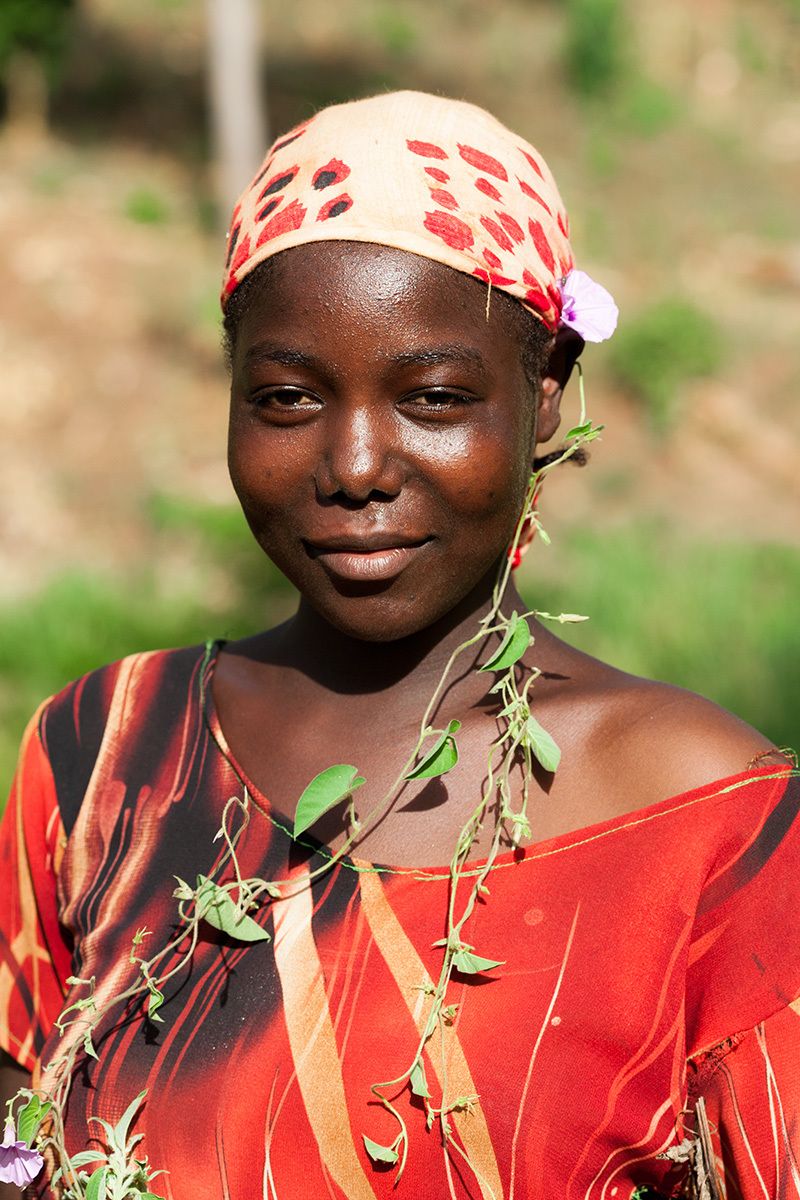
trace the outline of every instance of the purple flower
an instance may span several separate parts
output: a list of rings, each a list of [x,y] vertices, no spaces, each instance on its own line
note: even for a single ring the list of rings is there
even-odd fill
[[[9,1117],[5,1125],[4,1138],[0,1148],[0,1182],[14,1184],[22,1189],[35,1179],[43,1167],[43,1159],[39,1152],[31,1148],[23,1141],[16,1140],[15,1124]]]
[[[562,306],[561,324],[575,330],[586,342],[601,342],[610,337],[616,329],[618,317],[618,308],[609,292],[582,270],[572,269],[561,284]]]

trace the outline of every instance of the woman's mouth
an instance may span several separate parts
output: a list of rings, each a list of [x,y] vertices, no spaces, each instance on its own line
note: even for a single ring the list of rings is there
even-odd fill
[[[399,539],[386,534],[382,539],[374,537],[348,541],[344,539],[328,539],[319,542],[305,541],[305,547],[310,556],[321,563],[328,573],[340,580],[354,583],[387,582],[399,575],[420,553],[431,539]]]

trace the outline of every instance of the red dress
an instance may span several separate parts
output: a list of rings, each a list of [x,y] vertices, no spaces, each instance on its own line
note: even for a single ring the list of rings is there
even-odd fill
[[[487,975],[455,978],[447,1002],[458,1005],[454,1020],[429,1042],[424,1065],[434,1101],[477,1095],[479,1102],[451,1115],[456,1147],[447,1149],[406,1087],[396,1102],[410,1130],[408,1164],[397,1192],[392,1171],[372,1164],[361,1137],[391,1143],[397,1126],[370,1094],[370,1084],[399,1076],[413,1058],[429,1003],[422,985],[438,974],[447,894],[446,870],[392,869],[345,859],[306,888],[299,885],[325,852],[292,842],[251,783],[252,818],[239,848],[244,874],[299,883],[256,915],[274,939],[244,946],[205,926],[191,965],[167,984],[162,1026],[145,1020],[138,1006],[108,1017],[95,1041],[101,1061],[83,1063],[73,1085],[66,1129],[71,1152],[85,1148],[90,1114],[114,1121],[142,1088],[148,1093],[136,1125],[153,1166],[167,1170],[155,1189],[173,1200],[274,1200],[472,1197],[499,1200],[618,1200],[680,1194],[687,1169],[660,1156],[693,1129],[693,1098],[704,1096],[728,1197],[779,1197],[800,1195],[800,785],[789,769],[763,768],[732,777],[615,819],[501,856],[466,934],[477,953],[504,963]],[[171,939],[177,920],[172,878],[213,874],[223,805],[246,784],[222,737],[207,685],[215,663],[193,648],[135,656],[81,678],[44,706],[27,731],[0,841],[0,1045],[29,1069],[50,1062],[60,1045],[52,1023],[69,996],[66,976],[96,977],[98,993],[121,990],[135,978],[128,956],[135,930],[147,926],[149,954]]]

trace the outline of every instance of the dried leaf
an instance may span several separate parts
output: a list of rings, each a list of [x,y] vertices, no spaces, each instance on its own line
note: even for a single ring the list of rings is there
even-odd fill
[[[578,623],[588,621],[588,616],[574,613],[563,613],[555,614],[538,610],[536,613],[537,618],[544,620],[550,620],[555,621],[561,624],[570,623]]]
[[[696,1174],[699,1200],[722,1200],[722,1194],[717,1175],[714,1149],[703,1096],[696,1101],[695,1113],[698,1125],[697,1152],[694,1165]]]

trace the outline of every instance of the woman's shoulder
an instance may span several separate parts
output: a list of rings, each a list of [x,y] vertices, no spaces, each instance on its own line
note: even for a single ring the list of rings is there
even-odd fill
[[[598,760],[620,777],[647,779],[656,799],[680,795],[755,767],[789,762],[770,739],[745,721],[709,699],[681,687],[617,672],[604,713],[595,730],[595,744]]]
[[[138,652],[98,667],[71,681],[41,706],[36,720],[37,732],[52,773],[62,812],[68,827],[74,818],[102,746],[112,741],[121,747],[146,730],[165,730],[176,720],[182,720],[188,704],[200,694],[204,665],[209,649],[201,645],[184,648]]]
[[[171,684],[195,675],[212,651],[213,643],[186,647],[138,651],[91,669],[66,684],[41,705],[40,726],[43,728],[60,714],[70,714],[70,718],[76,721],[101,714],[107,715],[115,700],[121,700],[121,692],[127,701],[146,698],[147,690]]]
[[[566,719],[574,726],[581,744],[573,760],[590,767],[595,792],[608,800],[599,806],[615,816],[685,794],[759,766],[788,765],[790,761],[766,735],[716,703],[687,689],[627,673],[581,653],[570,664],[570,681],[560,686],[564,713],[583,713]]]

